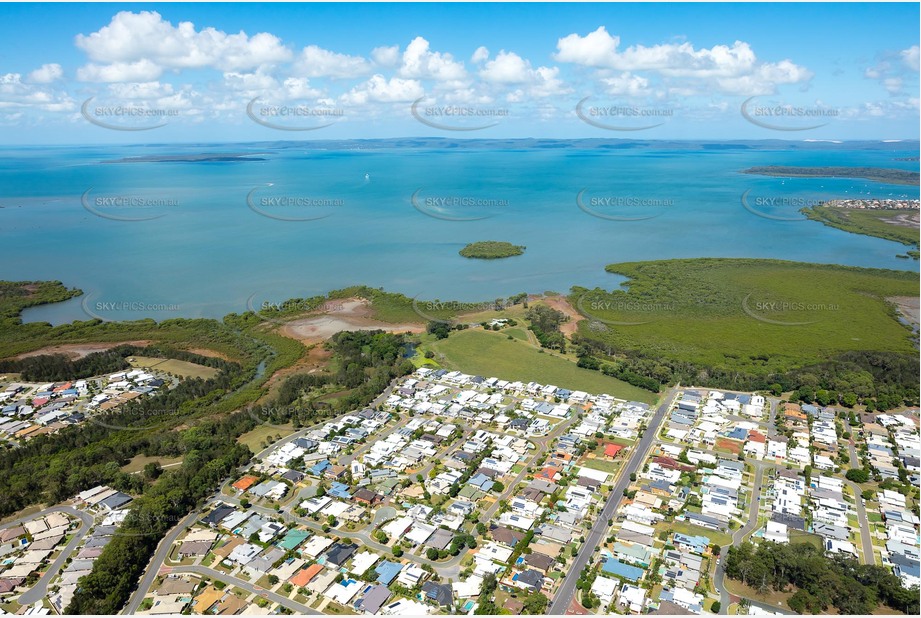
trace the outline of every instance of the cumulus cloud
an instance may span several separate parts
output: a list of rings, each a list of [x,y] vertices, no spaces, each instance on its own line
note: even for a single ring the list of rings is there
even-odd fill
[[[618,75],[602,79],[607,94],[632,97],[648,96],[652,91],[649,86],[649,81],[647,78],[633,74],[629,72],[623,72]]]
[[[211,27],[198,30],[192,22],[181,22],[175,26],[153,11],[130,12],[122,11],[115,15],[107,26],[87,35],[80,34],[75,37],[75,43],[92,61],[104,66],[90,65],[83,72],[84,76],[97,78],[90,81],[111,81],[129,67],[156,67],[159,72],[150,79],[155,78],[165,69],[181,69],[212,68],[227,72],[251,70],[289,60],[293,57],[291,51],[283,45],[279,38],[269,33],[260,33],[250,36],[243,32],[229,34]],[[147,68],[145,75],[151,77],[153,69]],[[125,79],[139,80],[133,74]]]
[[[338,53],[321,48],[315,45],[311,45],[304,48],[296,64],[296,69],[299,74],[310,77],[352,78],[367,75],[371,69],[371,65],[365,58]]]
[[[27,82],[38,84],[46,84],[54,82],[63,77],[63,71],[61,65],[56,63],[43,65],[39,68],[29,73],[27,77]]]
[[[77,72],[77,79],[86,82],[143,82],[156,80],[162,75],[163,71],[161,67],[149,60],[144,59],[133,62],[117,62],[106,65],[91,63],[79,68]]]
[[[915,71],[919,71],[919,45],[915,45],[907,49],[901,51],[900,55],[904,64],[911,70]]]
[[[375,74],[370,79],[354,88],[342,97],[343,103],[363,105],[372,102],[383,103],[410,102],[424,96],[424,89],[418,80],[393,77],[389,79],[380,74]]]
[[[559,77],[559,69],[555,67],[547,67],[543,66],[533,69],[530,62],[513,52],[502,50],[494,59],[485,61],[479,75],[483,81],[491,84],[525,86],[510,94],[510,100],[517,100],[526,94],[532,97],[543,97],[561,94],[568,91]],[[481,62],[485,60],[480,52]],[[479,48],[478,53],[486,48]]]
[[[398,70],[400,77],[420,79],[431,79],[441,81],[466,79],[467,75],[463,62],[455,61],[450,53],[431,52],[429,41],[421,37],[417,37],[409,43],[402,56],[402,64]]]
[[[715,88],[727,94],[764,94],[774,92],[778,85],[807,82],[813,75],[809,70],[788,60],[772,63],[760,62],[748,43],[736,41],[731,45],[716,45],[710,48],[695,48],[690,42],[668,43],[649,46],[637,45],[620,50],[621,38],[610,34],[603,26],[586,35],[572,34],[559,39],[554,57],[557,61],[606,70],[616,70],[624,73],[646,71],[673,81],[697,81],[697,86],[689,84],[674,84],[672,89],[706,93]]]
[[[398,45],[392,46],[383,46],[372,49],[371,58],[378,66],[390,68],[397,66],[400,61],[400,49]]]

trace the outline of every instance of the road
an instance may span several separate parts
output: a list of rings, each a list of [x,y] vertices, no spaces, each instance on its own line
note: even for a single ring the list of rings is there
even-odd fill
[[[81,522],[81,526],[61,552],[56,560],[50,565],[37,583],[29,590],[21,595],[18,600],[19,605],[30,605],[47,597],[47,589],[49,584],[63,567],[65,563],[93,525],[93,519],[87,514],[72,507],[66,506],[55,506],[5,524],[2,528],[9,528],[54,512],[63,512],[78,518]]]
[[[511,481],[506,484],[506,489],[486,511],[482,514],[480,520],[486,522],[491,521],[493,516],[498,509],[502,500],[508,499],[512,492],[517,492],[517,486],[528,474],[528,468],[541,461],[542,461],[547,449],[547,445],[561,435],[574,421],[580,417],[580,414],[573,414],[570,418],[560,423],[549,433],[545,436],[541,437],[528,437],[529,441],[535,443],[536,448],[535,453],[518,475]]]
[[[639,470],[652,444],[655,440],[662,422],[679,389],[678,384],[668,391],[662,404],[658,408],[621,472],[619,478],[611,492],[608,499],[574,561],[567,571],[567,576],[563,581],[547,611],[551,615],[564,615],[569,607],[575,593],[575,587],[579,576],[591,558],[603,538],[615,511],[623,498],[624,491],[630,485],[630,475]]]
[[[783,467],[772,463],[749,460],[756,467],[756,480],[752,495],[753,499],[750,508],[749,517],[747,523],[733,534],[732,545],[736,545],[740,543],[755,530],[758,520],[760,502],[756,497],[761,495],[764,470],[779,470]],[[861,539],[865,564],[875,564],[872,540],[870,533],[869,522],[860,493],[860,488],[850,481],[843,481],[851,488],[855,495],[856,510],[861,529]],[[730,603],[730,596],[724,586],[725,575],[721,561],[716,564],[714,576],[714,585],[720,595],[721,613],[726,614]],[[772,611],[778,611],[785,614],[794,613],[779,607],[774,607],[750,598],[746,598],[751,604]]]
[[[162,565],[174,543],[178,538],[200,515],[197,510],[188,515],[161,540],[153,557],[148,563],[146,570],[122,613],[131,615],[136,614],[145,595],[152,585]]]
[[[169,573],[192,573],[213,578],[217,578],[234,586],[265,598],[270,601],[277,603],[299,614],[316,615],[322,615],[322,613],[307,606],[253,584],[244,580],[200,566],[183,566],[179,567],[169,567]]]
[[[844,483],[850,487],[855,497],[855,502],[858,519],[861,529],[861,539],[865,564],[876,564],[869,522],[863,499],[861,495],[862,491],[858,485],[850,481],[845,479]]]

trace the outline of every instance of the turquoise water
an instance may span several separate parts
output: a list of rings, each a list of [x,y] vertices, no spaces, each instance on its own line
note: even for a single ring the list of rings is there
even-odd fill
[[[94,315],[109,319],[218,317],[266,302],[313,295],[359,283],[426,299],[477,301],[523,292],[566,291],[573,285],[614,288],[623,280],[603,271],[612,262],[707,256],[771,258],[917,271],[917,262],[895,258],[907,248],[894,242],[851,234],[806,221],[778,221],[753,215],[741,205],[741,195],[809,200],[860,196],[917,198],[917,188],[846,179],[783,179],[740,174],[740,170],[757,165],[876,166],[917,170],[917,162],[896,160],[918,154],[915,142],[900,149],[799,149],[542,148],[460,149],[427,147],[324,150],[286,146],[250,145],[0,149],[0,234],[3,244],[0,278],[18,280],[54,279],[85,290],[85,298],[26,311],[25,320],[59,323]],[[456,254],[464,244],[479,240],[503,240],[528,247],[524,255],[497,261],[467,260]],[[106,163],[130,156],[209,153],[243,153],[262,160],[239,162],[172,162]],[[106,200],[113,197],[152,200],[152,207],[112,206]],[[646,205],[610,206],[596,199],[614,196],[646,200]],[[796,217],[797,206],[764,207],[767,214]],[[479,200],[472,206],[439,206],[433,198]],[[272,199],[294,197],[302,203],[280,207]],[[577,196],[584,189],[582,206],[609,219],[593,216],[578,207]],[[111,220],[111,216],[149,219],[138,221]],[[276,217],[315,218],[287,222]]]

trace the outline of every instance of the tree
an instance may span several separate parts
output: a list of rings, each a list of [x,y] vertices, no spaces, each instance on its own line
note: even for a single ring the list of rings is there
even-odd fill
[[[434,335],[438,340],[448,338],[451,330],[451,326],[449,323],[442,321],[430,321],[427,326],[427,332]]]
[[[274,585],[278,584],[280,580],[278,576],[273,574],[269,574],[268,576],[268,580],[269,584],[274,586]]]
[[[720,556],[721,552],[721,546],[717,544],[713,544],[711,547],[711,552],[713,556]]]
[[[548,603],[547,597],[540,593],[535,593],[528,596],[523,603],[523,613],[528,615],[545,614]]]
[[[710,611],[715,614],[719,614],[721,607],[721,603],[718,601],[714,601],[711,606],[711,610]]]
[[[848,470],[845,476],[849,480],[858,484],[865,483],[869,480],[869,473],[865,470],[861,468],[853,468]]]

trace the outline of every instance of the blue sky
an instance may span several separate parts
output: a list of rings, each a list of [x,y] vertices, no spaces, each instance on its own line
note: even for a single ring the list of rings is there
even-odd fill
[[[0,144],[15,144],[281,140],[422,136],[689,139],[915,139],[919,134],[918,3],[712,4],[109,4],[0,4]]]

